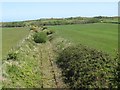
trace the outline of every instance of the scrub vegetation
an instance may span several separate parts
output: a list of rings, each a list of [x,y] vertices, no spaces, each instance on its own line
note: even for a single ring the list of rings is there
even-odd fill
[[[3,37],[3,52],[4,57],[2,58],[3,66],[2,64],[3,74],[2,80],[3,82],[3,88],[69,88],[73,89],[78,88],[118,88],[120,84],[119,83],[119,60],[118,45],[118,26],[119,22],[117,21],[118,17],[106,17],[98,16],[92,18],[82,17],[58,18],[32,20],[28,21],[16,22],[7,22],[3,23],[3,27],[2,31]]]

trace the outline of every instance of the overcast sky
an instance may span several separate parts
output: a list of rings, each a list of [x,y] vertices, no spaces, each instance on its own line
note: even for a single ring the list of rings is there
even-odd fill
[[[100,16],[117,16],[118,14],[118,3],[116,2],[83,2],[75,2],[77,3],[69,2],[15,2],[5,2],[3,3],[2,4],[2,21],[16,21],[29,20],[34,19],[45,18],[58,17],[56,18],[63,17],[69,17],[82,16],[87,17]]]

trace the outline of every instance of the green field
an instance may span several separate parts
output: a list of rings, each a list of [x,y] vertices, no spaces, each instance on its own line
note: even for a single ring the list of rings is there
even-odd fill
[[[111,24],[98,23],[94,24],[84,24],[70,25],[66,25],[52,26],[48,27],[53,30],[56,30],[56,35],[59,36],[60,36],[74,43],[77,43],[89,46],[89,47],[98,49],[99,50],[106,52],[110,54],[115,55],[116,51],[118,48],[118,25],[116,24]],[[12,47],[16,46],[17,43],[21,40],[27,35],[29,31],[28,32],[27,28],[3,28],[2,31],[2,55],[4,56]]]
[[[4,58],[3,63],[3,69],[6,71],[4,75],[3,86],[8,88],[11,87],[25,87],[54,88],[58,88],[58,86],[62,88],[66,87],[76,87],[82,83],[83,85],[84,83],[85,82],[90,82],[91,87],[107,87],[108,83],[115,85],[115,84],[110,81],[114,78],[113,73],[113,72],[117,70],[113,67],[116,67],[116,61],[118,60],[113,59],[116,54],[115,48],[117,51],[118,47],[118,25],[116,24],[104,23],[97,23],[93,24],[82,24],[66,25],[46,26],[44,26],[49,28],[43,30],[39,28],[33,30],[30,34],[28,28],[4,28],[2,29],[3,43],[2,42],[3,48],[3,55],[5,56],[9,50],[13,47],[15,48],[20,41],[27,36],[29,37],[28,39],[24,39],[24,43],[20,44],[20,48],[16,48],[16,49],[9,52],[14,55],[8,55],[8,57],[2,57]],[[49,34],[48,40],[44,43],[35,43],[35,39],[32,37],[37,34],[35,33],[37,32],[32,32],[35,30],[41,30],[37,33],[44,33],[46,32],[47,34],[52,32],[52,34]],[[72,46],[73,43],[78,44],[82,44],[90,47],[91,48],[87,48],[79,45]],[[111,57],[109,57],[105,54],[98,51],[97,50],[100,50],[107,53],[111,55]],[[70,75],[71,71],[75,74]],[[51,31],[54,29],[55,33]],[[64,81],[64,77],[66,81],[65,83]],[[104,80],[104,83],[100,82]],[[36,39],[43,37],[41,36]],[[84,85],[88,85],[89,87],[89,84],[90,83]],[[81,72],[85,74],[80,74]],[[97,78],[101,78],[99,79],[97,81]],[[92,50],[94,49],[98,49],[96,50]],[[52,37],[53,35],[54,39]],[[69,42],[70,40],[71,44]]]
[[[108,24],[100,23],[96,23],[94,24],[86,24],[70,25],[66,25],[54,26],[50,26],[49,28],[57,31],[57,35],[62,37],[66,39],[75,43],[78,43],[89,46],[89,47],[97,49],[103,51],[112,55],[115,55],[116,51],[118,48],[118,25],[116,24]]]
[[[27,28],[2,28],[2,54],[3,56],[7,54],[7,53],[12,47],[16,46],[17,43],[25,37],[27,36],[25,35],[28,35],[29,30],[28,32]]]

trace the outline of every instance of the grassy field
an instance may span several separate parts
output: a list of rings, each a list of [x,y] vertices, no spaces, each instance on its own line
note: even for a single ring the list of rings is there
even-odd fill
[[[108,53],[112,55],[115,55],[116,51],[118,48],[118,25],[116,24],[107,24],[101,23],[98,23],[94,24],[87,24],[71,25],[66,25],[54,26],[50,26],[50,29],[56,30],[58,32],[56,33],[58,37],[59,36],[64,37],[64,38],[69,40],[70,41],[75,42],[73,43],[78,43],[89,46],[89,47],[97,49]]]
[[[101,23],[97,23],[95,24],[86,24],[70,25],[66,25],[54,26],[50,26],[50,29],[56,30],[57,37],[58,36],[60,36],[71,41],[75,43],[78,43],[89,46],[89,47],[98,49],[99,50],[106,52],[110,54],[115,55],[116,51],[114,51],[118,49],[118,25],[116,24],[107,24]],[[2,54],[3,56],[23,38],[28,34],[28,30],[25,28],[3,28],[2,31],[2,52],[3,50]]]
[[[12,47],[16,46],[17,43],[25,37],[27,36],[25,35],[27,35],[29,31],[28,32],[27,28],[2,28],[2,54],[3,56],[7,54],[7,53]]]
[[[20,87],[25,87],[25,88],[29,87],[34,88],[32,87],[41,88],[63,88],[67,86],[68,87],[77,87],[76,85],[81,85],[81,81],[84,86],[84,81],[85,82],[90,82],[90,87],[107,87],[107,86],[109,82],[112,86],[111,78],[116,78],[113,76],[113,72],[117,69],[114,68],[116,64],[115,60],[114,60],[99,52],[88,48],[84,48],[81,46],[74,46],[73,48],[72,44],[74,43],[76,44],[82,44],[108,53],[113,56],[115,53],[114,49],[117,49],[118,35],[118,31],[117,24],[107,24],[98,23],[94,24],[85,24],[69,25],[49,26],[48,31],[46,28],[44,31],[42,30],[39,32],[48,32],[50,30],[56,30],[56,34],[52,34],[52,35],[56,35],[56,39],[55,37],[52,41],[48,41],[45,43],[35,43],[33,36],[33,35],[37,34],[34,32],[30,32],[28,36],[29,29],[25,28],[3,28],[2,32],[3,36],[3,55],[7,55],[5,54],[11,49],[9,48],[15,47],[18,42],[28,35],[27,39],[24,39],[24,42],[18,47],[21,47],[11,51],[9,52],[12,53],[18,53],[16,59],[15,56],[8,58],[6,56],[3,62],[3,73],[4,71],[3,78],[3,87],[8,88],[10,87],[15,88],[19,86]],[[69,41],[74,42],[72,43],[71,43],[67,42]],[[67,49],[63,49],[67,47],[69,47]],[[102,82],[100,81],[104,81],[104,85]],[[89,83],[85,84],[85,85],[89,85]],[[73,74],[70,75],[71,71]],[[58,37],[63,37],[61,38]],[[75,47],[80,47],[78,48]],[[59,67],[61,66],[62,68]],[[83,77],[81,76],[84,75]]]

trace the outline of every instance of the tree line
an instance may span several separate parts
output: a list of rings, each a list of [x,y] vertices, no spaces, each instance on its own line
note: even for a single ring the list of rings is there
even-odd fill
[[[38,26],[51,25],[62,25],[77,24],[84,24],[93,23],[97,23],[103,21],[104,21],[104,19],[112,20],[119,17],[109,17],[97,16],[95,17],[90,17],[92,18],[84,17],[76,17],[62,18],[54,18],[44,19],[32,20],[17,22],[3,22],[1,26],[4,27],[24,27],[32,25]],[[111,23],[119,24],[119,22],[113,22]],[[106,23],[105,21],[104,23]]]

